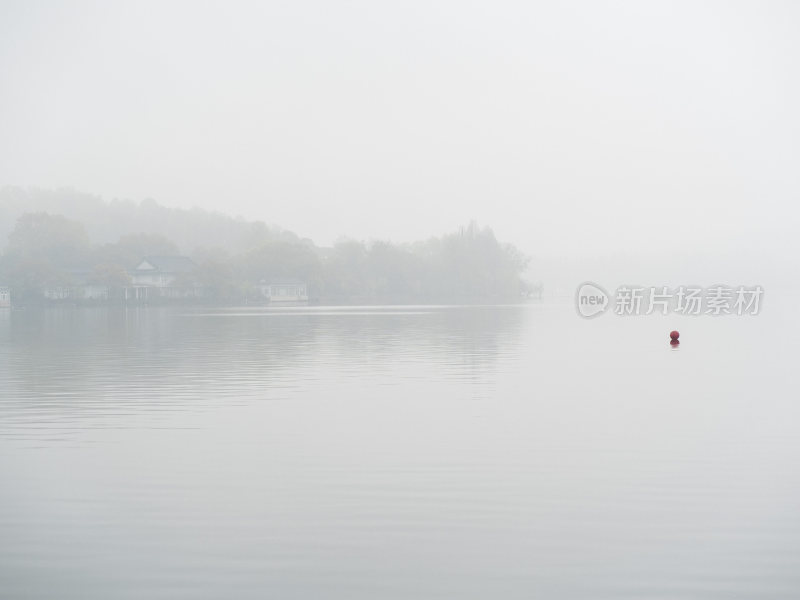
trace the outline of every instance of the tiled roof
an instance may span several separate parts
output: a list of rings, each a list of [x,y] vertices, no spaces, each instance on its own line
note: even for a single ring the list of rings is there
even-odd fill
[[[147,256],[142,260],[151,264],[159,271],[165,273],[187,273],[195,271],[197,266],[189,257],[183,256]]]

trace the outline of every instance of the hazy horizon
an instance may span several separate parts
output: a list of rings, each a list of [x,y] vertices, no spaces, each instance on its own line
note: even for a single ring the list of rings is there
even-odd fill
[[[635,598],[639,600],[796,599],[800,596],[800,452],[795,293],[800,240],[800,3],[783,0],[492,2],[217,0],[2,0],[0,4],[0,575],[0,600],[247,599],[435,600]]]
[[[671,243],[666,254],[612,252],[609,248],[600,248],[594,256],[571,257],[545,252],[528,256],[530,261],[525,273],[526,280],[544,282],[548,297],[573,296],[577,284],[590,280],[614,288],[620,285],[665,285],[675,287],[691,283],[767,285],[772,291],[796,289],[797,284],[786,277],[786,269],[793,264],[794,256],[790,253],[780,256],[770,256],[768,250],[744,243],[740,248],[708,247],[699,258],[697,252]],[[153,213],[149,222],[145,214],[122,216],[135,208],[189,210],[164,205],[151,199],[140,202],[124,200],[129,208],[116,215],[114,204],[95,195],[67,189],[53,190],[9,188],[0,189],[0,208],[6,207],[5,214],[0,213],[0,238],[4,246],[14,223],[14,206],[20,215],[27,210],[20,205],[30,201],[30,212],[44,212],[54,215],[62,215],[84,226],[92,242],[98,244],[116,243],[121,235],[140,233],[160,233],[175,244],[179,253],[191,255],[203,249],[223,248],[236,253],[228,230],[224,236],[212,234],[206,223],[204,232],[196,231],[187,239],[175,237],[177,224],[168,227]],[[395,240],[366,236],[360,239],[352,236],[340,236],[335,242],[353,240],[368,245]],[[294,234],[322,248],[326,245],[297,231],[288,230],[275,223],[266,223],[267,227]],[[199,209],[209,216],[218,215],[245,223],[254,223],[221,210]],[[469,223],[455,223],[441,235],[451,234],[465,227]],[[441,237],[437,235],[412,241],[418,244]],[[499,243],[520,246],[513,240],[499,238]],[[109,208],[100,212],[94,202],[102,202]],[[481,228],[492,227],[492,223],[476,223]],[[208,240],[200,246],[190,240]],[[95,215],[87,222],[88,215]],[[186,218],[192,212],[184,212]]]
[[[405,242],[437,235],[473,220],[493,227],[498,236],[531,255],[576,260],[596,256],[646,256],[696,261],[737,248],[779,261],[796,252],[798,132],[798,7],[787,3],[720,3],[656,5],[575,3],[568,6],[505,4],[366,4],[167,3],[105,4],[7,1],[0,10],[0,128],[0,185],[73,189],[110,199],[153,199],[166,206],[203,208],[273,223],[328,246],[339,236]]]

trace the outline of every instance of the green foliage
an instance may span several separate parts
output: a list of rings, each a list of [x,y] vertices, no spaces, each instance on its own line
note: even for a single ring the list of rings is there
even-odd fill
[[[123,235],[116,243],[101,246],[95,249],[95,260],[99,262],[115,263],[123,266],[128,269],[134,269],[145,256],[167,256],[179,254],[177,246],[161,234],[143,233]]]
[[[245,278],[254,282],[285,279],[302,279],[306,281],[319,279],[321,263],[318,256],[313,247],[300,242],[279,240],[263,244],[242,255],[238,262]]]
[[[236,276],[234,268],[230,260],[208,256],[196,260],[198,268],[195,278],[196,284],[207,291],[209,296],[221,300],[230,300],[242,297],[242,287]]]
[[[182,254],[195,248],[211,245],[225,247],[233,253],[241,253],[269,241],[283,239],[298,240],[295,234],[261,222],[254,222],[215,212],[196,209],[187,210],[166,207],[148,199],[138,202],[127,200],[105,201],[99,197],[69,189],[46,190],[11,187],[0,187],[0,243],[11,232],[20,216],[27,212],[44,212],[63,215],[67,218],[84,224],[91,240],[98,244],[112,244],[124,236],[146,232],[159,235],[171,241]]]
[[[367,244],[351,240],[340,241],[334,247],[323,267],[324,295],[336,298],[358,297],[388,300],[436,299],[460,300],[480,298],[510,298],[519,296],[522,290],[520,276],[527,265],[527,260],[514,246],[499,244],[490,228],[479,229],[474,222],[456,233],[408,246],[397,245],[380,241]]]
[[[99,285],[103,285],[113,289],[119,289],[131,285],[131,278],[124,266],[114,263],[105,263],[94,266],[93,270],[88,279],[88,282]]]
[[[11,287],[15,298],[26,300],[40,298],[45,286],[53,286],[68,285],[70,276],[56,268],[49,261],[34,257],[6,254],[0,260],[0,280]]]
[[[338,298],[357,297],[368,295],[369,291],[368,270],[367,266],[368,258],[368,250],[363,243],[351,240],[340,240],[334,247],[324,266],[323,285],[324,294]]]
[[[81,224],[67,219],[61,216],[55,216],[44,213],[26,213],[20,217],[14,230],[8,237],[8,245],[6,251],[0,260],[0,276],[4,282],[11,286],[16,297],[25,299],[38,296],[46,286],[55,286],[68,285],[70,281],[69,270],[85,263],[90,255],[90,247],[87,234]]]
[[[469,226],[442,238],[440,247],[441,265],[443,282],[458,295],[470,297],[479,295],[500,296],[520,293],[518,277],[527,265],[527,261],[515,247],[508,245],[501,245],[490,228],[481,229],[473,221]]]
[[[228,301],[238,301],[250,295],[261,282],[300,281],[308,284],[312,297],[343,301],[459,301],[484,298],[512,298],[533,292],[533,287],[521,281],[520,276],[527,266],[527,259],[513,246],[499,243],[491,229],[479,227],[474,223],[451,234],[410,245],[398,245],[382,241],[367,243],[343,238],[331,249],[322,249],[289,233],[275,233],[260,222],[241,229],[242,239],[231,247],[197,248],[194,253],[196,272],[182,274],[174,283],[174,287],[201,288],[205,296]],[[43,213],[25,213],[18,220],[0,262],[0,282],[13,286],[16,298],[40,298],[47,287],[73,285],[81,281],[118,290],[131,284],[130,273],[145,256],[169,256],[179,254],[178,246],[161,233],[126,233],[115,242],[91,246],[83,226],[62,216]]]
[[[67,267],[79,265],[87,260],[90,248],[89,239],[82,224],[69,220],[62,216],[43,213],[25,213],[19,219],[15,228],[8,238],[9,242],[7,251],[9,255],[36,259],[55,267]]]

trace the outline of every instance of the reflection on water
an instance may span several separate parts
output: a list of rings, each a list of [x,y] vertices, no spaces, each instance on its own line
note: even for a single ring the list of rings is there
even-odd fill
[[[798,414],[792,395],[797,348],[767,319],[687,321],[681,352],[673,352],[664,333],[674,326],[657,319],[579,320],[570,307],[537,305],[517,307],[374,307],[262,309],[73,309],[0,313],[0,598],[705,598],[796,598],[800,589],[800,482],[794,475],[800,448],[795,431]]]
[[[331,377],[355,379],[361,385],[368,381],[383,384],[410,379],[424,379],[433,369],[440,378],[465,378],[479,384],[491,378],[490,366],[502,352],[512,352],[524,313],[518,308],[493,309],[428,308],[416,311],[391,307],[382,309],[292,310],[281,309],[198,311],[167,309],[139,309],[56,310],[15,315],[3,333],[4,360],[0,372],[7,394],[2,406],[6,423],[18,419],[13,430],[4,427],[3,434],[36,439],[31,430],[82,431],[88,418],[101,417],[119,427],[130,426],[129,418],[149,412],[199,411],[203,407],[282,397],[290,390],[309,387],[322,379],[332,385]],[[417,364],[416,368],[401,372],[403,364]]]

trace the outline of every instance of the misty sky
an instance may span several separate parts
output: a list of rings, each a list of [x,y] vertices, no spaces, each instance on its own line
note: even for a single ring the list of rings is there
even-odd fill
[[[736,247],[747,245],[785,251],[797,229],[800,151],[800,5],[789,2],[538,2],[38,2],[0,2],[0,185],[74,188],[107,198],[154,199],[166,205],[215,209],[275,223],[327,245],[340,235],[405,241],[443,233],[474,218],[529,253],[574,256]]]

